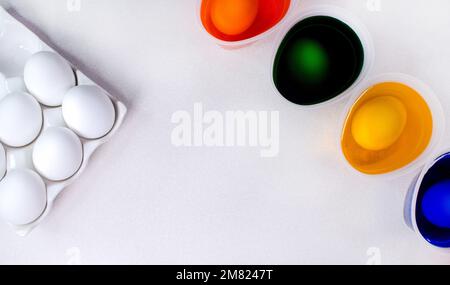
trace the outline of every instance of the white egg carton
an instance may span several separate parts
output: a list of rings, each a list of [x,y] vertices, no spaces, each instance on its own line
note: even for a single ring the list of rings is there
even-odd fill
[[[23,75],[25,64],[30,57],[34,54],[41,51],[56,52],[45,43],[36,35],[12,16],[4,9],[0,6],[0,100],[9,93],[24,91],[30,94],[24,84]],[[108,134],[98,139],[89,140],[79,137],[82,144],[83,156],[81,166],[76,173],[67,180],[59,181],[50,181],[41,176],[46,186],[47,202],[44,212],[34,221],[25,225],[11,225],[18,235],[25,236],[43,221],[50,212],[55,201],[58,196],[64,189],[75,181],[83,172],[87,166],[91,156],[97,148],[109,140],[117,131],[121,125],[126,114],[127,110],[124,104],[114,98],[102,89],[109,97],[113,103],[115,110],[115,122]],[[32,143],[24,147],[16,148],[7,146],[3,143],[6,153],[6,164],[7,168],[6,173],[15,169],[29,169],[38,173],[35,168],[33,163],[32,152],[36,141],[35,139]],[[62,107],[47,107],[41,104],[43,112],[43,124],[39,137],[50,127],[64,127],[70,129],[65,122],[62,113]],[[77,85],[97,85],[72,65],[72,67],[76,75]]]

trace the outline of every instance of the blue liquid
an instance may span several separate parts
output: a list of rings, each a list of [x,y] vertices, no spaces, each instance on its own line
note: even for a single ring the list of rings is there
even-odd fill
[[[434,185],[425,192],[422,202],[422,207],[423,213],[429,222],[438,227],[446,228],[450,228],[450,180],[446,180],[441,182]]]

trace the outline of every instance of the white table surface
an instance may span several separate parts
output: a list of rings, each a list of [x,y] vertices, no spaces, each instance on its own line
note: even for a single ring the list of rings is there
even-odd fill
[[[5,223],[0,223],[0,264],[63,264],[72,263],[95,264],[310,264],[365,264],[374,260],[387,264],[450,264],[450,255],[428,247],[405,225],[402,214],[405,195],[413,174],[389,181],[354,175],[340,159],[336,143],[336,121],[343,113],[343,105],[336,105],[313,111],[304,111],[273,93],[269,76],[274,40],[273,36],[242,50],[225,51],[214,43],[199,29],[195,0],[81,0],[81,11],[68,12],[66,0],[1,0],[40,35],[44,35],[52,46],[70,59],[86,73],[127,104],[130,112],[121,130],[112,140],[98,151],[84,175],[59,198],[51,215],[27,238],[19,238]],[[360,17],[372,33],[376,51],[376,62],[369,76],[387,72],[404,72],[420,78],[433,88],[443,103],[446,114],[450,114],[450,31],[450,1],[444,0],[381,0],[381,11],[371,11],[364,0],[302,0],[303,7],[321,3],[344,7]],[[221,148],[176,148],[171,144],[172,114],[178,110],[192,111],[195,102],[201,102],[207,110],[272,110],[280,112],[280,154],[274,158],[261,158],[258,149],[247,147]],[[450,142],[450,132],[447,127],[444,141]]]

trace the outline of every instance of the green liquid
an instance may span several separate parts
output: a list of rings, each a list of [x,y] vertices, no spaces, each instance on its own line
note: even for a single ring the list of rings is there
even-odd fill
[[[289,62],[291,72],[296,75],[298,80],[302,81],[306,84],[312,84],[320,82],[326,77],[329,67],[328,56],[326,52],[319,43],[309,40],[300,40],[293,45],[288,56],[292,59]]]
[[[313,105],[327,101],[337,96],[346,90],[358,79],[364,64],[364,51],[361,41],[355,32],[346,24],[334,18],[326,16],[314,16],[306,19],[296,24],[287,34],[281,44],[276,56],[273,73],[275,85],[279,91],[287,100],[300,105]]]

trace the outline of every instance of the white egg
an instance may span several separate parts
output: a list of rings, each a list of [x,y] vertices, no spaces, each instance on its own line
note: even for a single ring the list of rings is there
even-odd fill
[[[114,106],[111,100],[105,92],[97,86],[82,85],[73,88],[66,94],[63,101],[62,110],[64,119],[67,125],[79,135],[87,139],[97,139],[104,136],[110,132],[114,125],[116,116]]]
[[[0,181],[3,178],[6,173],[7,165],[7,161],[5,148],[0,143]]]
[[[62,127],[54,127],[45,130],[35,143],[32,156],[35,169],[44,177],[53,181],[60,181],[65,180],[73,176],[79,169],[83,160],[83,148],[80,139],[69,129]]]
[[[46,186],[41,177],[33,171],[26,169],[16,169],[8,172],[4,179],[0,183],[0,216],[9,223],[16,225],[25,225],[34,221],[39,218],[46,208],[47,202]]]
[[[60,106],[66,92],[76,84],[76,79],[74,71],[68,62],[56,53],[44,51],[34,54],[27,62],[24,71],[24,79],[26,86],[30,93],[36,97],[43,105],[50,106]]]
[[[9,94],[0,101],[0,140],[7,145],[14,147],[21,147],[33,142],[40,133],[43,123],[42,109],[36,99],[30,95],[22,92],[14,93]]]

